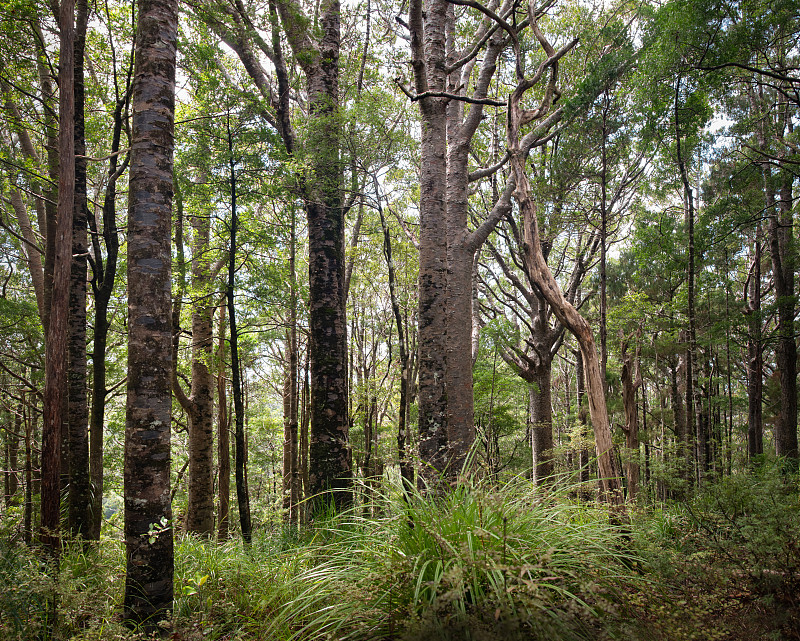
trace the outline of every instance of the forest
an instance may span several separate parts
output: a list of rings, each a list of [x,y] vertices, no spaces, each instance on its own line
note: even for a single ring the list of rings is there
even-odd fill
[[[0,638],[11,641],[214,640],[715,641],[800,640],[800,455],[798,451],[798,234],[794,226],[800,179],[800,5],[791,0],[80,0],[1,0],[0,13]]]

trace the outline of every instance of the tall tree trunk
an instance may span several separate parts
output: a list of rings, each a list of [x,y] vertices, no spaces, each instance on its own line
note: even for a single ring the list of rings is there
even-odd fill
[[[697,465],[697,480],[701,481],[705,471],[705,436],[701,413],[701,398],[697,380],[698,374],[696,361],[697,349],[695,302],[695,235],[694,231],[695,217],[694,195],[690,183],[682,148],[682,135],[679,114],[680,87],[682,79],[679,75],[676,85],[674,103],[674,117],[677,163],[683,186],[685,214],[688,238],[687,257],[687,302],[688,342],[686,354],[686,417],[687,437],[690,429],[694,428],[694,437],[693,444],[696,452],[695,461]]]
[[[89,454],[86,321],[87,313],[87,272],[88,262],[86,160],[84,97],[84,55],[88,14],[88,0],[77,0],[77,17],[74,47],[74,110],[75,187],[72,232],[72,255],[70,293],[69,332],[69,476],[69,527],[73,536],[79,536],[87,540],[91,538],[92,518],[91,511],[92,505]]]
[[[209,290],[212,266],[209,257],[210,233],[210,218],[206,216],[192,217],[192,290],[195,297],[192,308],[192,337],[191,392],[189,396],[184,392],[177,377],[177,353],[173,353],[173,391],[189,417],[188,440],[189,478],[186,528],[188,532],[206,536],[214,535],[213,464],[213,393],[214,381],[209,367],[213,348],[213,316],[215,307],[211,300],[212,295]],[[173,349],[177,351],[177,336],[173,336]],[[173,313],[173,326],[176,320]]]
[[[778,342],[776,348],[776,364],[780,382],[780,408],[775,427],[776,455],[787,458],[787,468],[796,474],[798,467],[797,402],[797,346],[795,338],[795,319],[796,304],[794,280],[795,273],[792,190],[793,174],[784,168],[779,175],[780,187],[777,211],[773,210],[769,220],[769,228],[775,290],[778,312]]]
[[[423,465],[420,478],[434,483],[447,466],[447,396],[445,392],[446,360],[446,330],[444,309],[446,297],[447,273],[446,180],[447,173],[446,152],[446,99],[430,96],[419,101],[423,126],[421,137],[419,284],[419,339],[420,369],[418,387],[419,419],[419,452]],[[418,94],[446,89],[444,72],[447,4],[444,0],[427,0],[424,15],[422,0],[415,0],[411,5],[409,14],[412,60]]]
[[[252,539],[252,531],[249,492],[246,474],[246,443],[244,418],[244,407],[240,365],[237,324],[234,294],[236,266],[238,220],[236,170],[232,135],[228,121],[227,137],[229,157],[230,200],[231,210],[230,241],[228,263],[227,286],[226,292],[229,320],[230,334],[232,389],[234,405],[235,431],[235,479],[241,531],[245,544],[249,545]]]
[[[58,151],[59,162],[58,179],[58,215],[53,235],[54,259],[49,325],[46,329],[46,364],[42,450],[41,542],[52,555],[58,556],[60,545],[60,488],[62,427],[67,389],[67,356],[70,274],[72,251],[72,221],[75,189],[73,60],[74,50],[74,0],[62,0],[60,9],[59,120]]]
[[[320,6],[319,37],[314,41],[300,18],[302,11],[292,0],[282,0],[277,3],[287,37],[306,75],[309,110],[309,149],[313,149],[304,183],[305,206],[308,223],[309,261],[309,319],[311,406],[309,479],[314,509],[332,501],[338,509],[352,503],[351,461],[349,439],[346,297],[345,288],[345,209],[342,192],[343,167],[340,156],[341,134],[339,86],[339,60],[341,33],[339,0],[328,0]]]
[[[308,368],[308,347],[306,344],[305,355],[305,359],[303,368],[304,376],[301,394],[300,431],[300,451],[299,456],[300,468],[300,472],[303,490],[301,495],[307,499],[310,495],[309,464],[310,401],[310,388]],[[308,509],[302,511],[300,515],[301,521],[305,522],[308,515]]]
[[[130,197],[128,235],[128,387],[126,417],[125,470],[125,532],[127,569],[124,606],[124,620],[151,633],[158,630],[158,622],[169,616],[173,600],[174,553],[170,486],[171,384],[172,366],[171,319],[171,227],[173,184],[174,110],[178,9],[177,0],[138,0],[138,11],[130,169]]]
[[[220,305],[219,312],[219,321],[217,359],[218,364],[217,377],[217,419],[218,487],[217,537],[220,542],[229,538],[230,488],[230,424],[226,389],[225,368],[225,359],[226,309],[225,305]]]
[[[602,113],[600,184],[601,189],[600,208],[601,219],[600,224],[600,336],[600,365],[605,388],[607,391],[607,361],[608,357],[607,340],[607,250],[608,226],[608,200],[607,196],[608,172],[607,146],[609,133],[608,126],[608,119],[610,104],[609,93],[607,89],[603,94]]]
[[[286,346],[287,358],[285,414],[284,455],[284,507],[288,510],[286,516],[290,524],[297,525],[299,521],[300,482],[298,449],[299,445],[298,426],[298,356],[297,333],[297,290],[296,267],[296,221],[294,209],[292,210],[290,224],[289,255],[289,268],[290,292],[288,326],[286,334]]]
[[[44,306],[43,327],[46,341],[48,336],[54,281],[54,274],[56,259],[58,207],[59,195],[57,188],[61,166],[59,162],[60,153],[59,146],[61,120],[56,118],[56,111],[53,107],[53,95],[51,69],[47,52],[45,48],[46,40],[38,23],[33,26],[37,37],[37,69],[44,102],[43,116],[45,132],[48,175],[49,180],[43,186],[42,192],[44,203],[36,212],[40,215],[39,228],[45,231],[44,290]],[[71,43],[67,55],[70,59],[70,70],[69,91],[72,92],[72,67],[74,63],[71,59],[73,52]],[[59,94],[66,89],[59,80]],[[71,105],[68,110],[70,122],[72,120]],[[74,2],[69,1],[73,9],[71,15],[74,15]],[[59,75],[62,71],[61,58],[59,64]],[[58,114],[65,113],[59,107]]]
[[[25,484],[25,499],[23,521],[23,537],[26,544],[30,545],[32,541],[33,522],[33,439],[37,417],[34,405],[35,401],[26,404],[24,411],[25,441],[25,468],[24,472]]]

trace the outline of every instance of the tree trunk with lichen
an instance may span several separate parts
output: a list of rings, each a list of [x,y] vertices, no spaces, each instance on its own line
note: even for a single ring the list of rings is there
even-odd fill
[[[124,479],[126,560],[127,566],[124,606],[124,620],[151,633],[159,630],[158,622],[169,617],[172,606],[174,561],[170,483],[171,385],[172,370],[171,277],[171,225],[173,186],[174,111],[178,8],[176,0],[139,0],[136,36],[136,63],[132,101],[133,110],[129,190],[128,261],[128,382]]]
[[[441,477],[453,482],[462,471],[475,437],[472,369],[473,343],[473,267],[475,256],[490,232],[510,206],[510,189],[504,190],[483,222],[473,232],[468,227],[469,159],[471,143],[483,118],[488,93],[499,56],[508,44],[505,32],[498,30],[493,21],[482,17],[475,35],[477,49],[486,46],[481,61],[464,53],[473,48],[468,42],[463,50],[458,50],[454,6],[444,0],[413,0],[408,8],[414,85],[422,119],[420,178],[419,367],[419,425],[422,478],[437,483]],[[496,10],[505,15],[512,9],[506,1]]]
[[[341,33],[339,0],[326,0],[319,8],[319,35],[313,35],[300,8],[290,0],[276,2],[287,38],[306,76],[309,112],[307,149],[311,150],[303,186],[308,227],[309,259],[309,289],[310,415],[309,490],[315,510],[328,503],[342,509],[352,502],[351,457],[349,443],[347,336],[345,281],[345,211],[342,188],[343,170],[340,156],[341,128],[339,105],[339,62]]]

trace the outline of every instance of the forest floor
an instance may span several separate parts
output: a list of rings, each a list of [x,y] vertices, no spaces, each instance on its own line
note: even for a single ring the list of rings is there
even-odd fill
[[[772,470],[723,478],[686,500],[667,503],[640,502],[631,512],[630,527],[624,531],[611,524],[602,506],[577,502],[570,487],[543,495],[521,479],[501,489],[472,483],[441,500],[382,498],[367,515],[363,508],[296,532],[275,524],[258,528],[248,549],[237,539],[216,543],[188,536],[176,536],[175,605],[171,620],[163,622],[163,636],[171,641],[297,640],[518,641],[765,641],[800,641],[800,505],[797,488]],[[13,519],[5,518],[0,526],[0,639],[11,641],[117,641],[146,638],[123,627],[120,616],[124,575],[124,547],[118,536],[104,537],[99,546],[70,545],[63,555],[58,578],[47,575],[35,551],[18,542],[19,528]],[[55,624],[51,615],[54,594],[59,606]]]

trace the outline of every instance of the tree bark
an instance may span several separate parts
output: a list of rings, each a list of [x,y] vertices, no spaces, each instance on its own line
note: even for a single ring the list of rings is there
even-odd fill
[[[226,309],[225,305],[220,305],[217,356],[218,367],[217,376],[217,434],[218,468],[218,500],[217,523],[217,537],[220,542],[229,538],[230,505],[230,424],[226,389],[225,368],[225,359]]]
[[[74,50],[74,0],[62,0],[60,10],[60,50],[59,71],[58,200],[57,222],[53,231],[53,272],[49,324],[46,330],[46,364],[42,444],[41,542],[53,556],[58,557],[60,545],[60,487],[62,427],[67,389],[68,327],[73,205],[75,188],[73,60]]]
[[[466,113],[462,100],[431,94],[466,95],[466,87],[471,85],[475,59],[447,68],[462,55],[455,48],[455,21],[453,5],[443,0],[413,0],[409,9],[412,65],[422,120],[420,199],[419,339],[420,343],[419,410],[420,454],[424,467],[422,471],[430,483],[444,476],[453,481],[461,471],[475,436],[472,389],[472,270],[475,254],[509,207],[510,190],[505,190],[485,221],[472,233],[467,227],[470,143],[483,117],[483,105],[479,102],[486,98],[499,55],[506,47],[505,32],[488,32],[497,25],[486,19],[478,26],[477,41],[486,36],[487,47],[475,76],[473,98],[477,99]],[[504,3],[499,13],[509,11],[510,3]]]
[[[189,417],[188,440],[189,478],[186,528],[188,532],[210,537],[214,531],[213,458],[213,394],[214,382],[210,367],[213,345],[213,317],[215,306],[212,302],[212,294],[209,290],[212,277],[212,267],[210,259],[210,218],[206,216],[192,217],[192,291],[195,296],[192,308],[192,336],[191,391],[189,396],[183,391],[177,376],[177,353],[173,354],[173,391]],[[173,345],[176,350],[176,341],[174,336]],[[180,330],[176,326],[173,331]]]
[[[139,0],[136,43],[136,63],[132,101],[133,109],[129,190],[130,196],[128,234],[128,388],[126,414],[125,473],[125,532],[127,571],[123,615],[126,621],[149,632],[158,631],[158,621],[168,617],[172,607],[174,562],[170,480],[171,390],[172,363],[171,320],[171,225],[173,185],[174,112],[178,9],[176,0]]]
[[[294,209],[291,213],[289,248],[289,313],[287,321],[288,325],[286,333],[286,372],[284,410],[284,454],[283,487],[285,518],[292,526],[299,523],[300,482],[298,449],[299,445],[298,426],[298,384],[297,303],[296,256],[296,222]]]
[[[579,349],[575,353],[576,360],[577,400],[582,441],[586,436],[587,412],[584,406],[586,394],[585,387],[585,379],[583,363],[583,359]],[[589,460],[589,449],[582,443],[580,448],[579,457],[579,480],[580,484],[578,492],[578,497],[587,502],[591,497],[588,485],[590,479]]]
[[[779,174],[780,184],[778,207],[769,217],[769,228],[775,290],[778,312],[778,342],[776,346],[776,368],[779,374],[780,388],[780,408],[775,427],[775,444],[777,456],[787,458],[787,468],[796,474],[798,469],[797,400],[797,346],[795,338],[795,318],[796,303],[794,282],[795,272],[792,193],[792,172],[783,168]]]
[[[87,269],[88,265],[87,206],[85,123],[84,57],[88,11],[88,0],[78,0],[76,5],[77,13],[74,48],[74,121],[75,179],[74,205],[72,223],[72,253],[69,314],[69,372],[68,376],[69,414],[69,528],[73,536],[78,536],[86,540],[90,539],[93,520],[91,513],[92,504],[89,453],[87,365]]]
[[[530,425],[531,435],[533,480],[536,485],[545,485],[552,482],[554,472],[551,377],[552,365],[552,360],[547,360],[540,363],[538,367],[533,371],[529,383],[534,383],[529,388]]]
[[[26,544],[30,545],[32,541],[33,523],[33,445],[36,419],[37,415],[32,402],[26,406],[24,419],[25,427],[25,500],[23,522],[23,537]]]
[[[340,156],[341,126],[339,111],[339,61],[341,34],[339,0],[327,0],[320,6],[319,37],[313,39],[299,7],[290,0],[276,2],[289,43],[306,75],[309,110],[309,149],[313,149],[304,181],[304,194],[308,228],[309,256],[309,334],[311,401],[311,424],[309,470],[310,489],[315,510],[331,502],[339,509],[352,503],[351,459],[349,441],[346,299],[345,288],[345,209],[342,192],[343,167]]]

